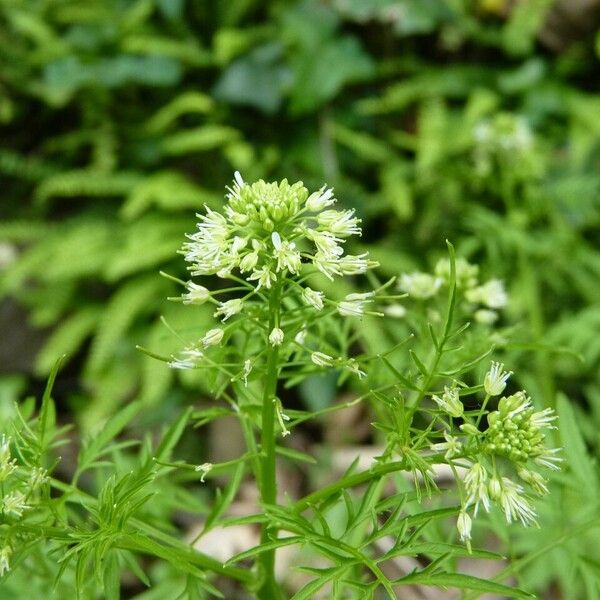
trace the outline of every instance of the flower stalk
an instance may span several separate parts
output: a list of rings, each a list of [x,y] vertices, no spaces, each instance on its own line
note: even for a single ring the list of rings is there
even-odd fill
[[[263,392],[262,405],[261,456],[259,484],[261,501],[263,505],[269,505],[276,504],[277,498],[275,423],[275,414],[276,408],[273,401],[275,397],[279,372],[278,360],[279,356],[279,346],[267,343],[266,376]],[[275,578],[275,550],[270,550],[262,553],[260,557],[259,566],[260,575],[262,582],[258,592],[258,597],[262,600],[276,600],[282,596]],[[271,292],[269,302],[269,331],[279,326],[279,317],[281,298],[281,285],[276,285]],[[261,533],[261,543],[266,543],[275,538],[277,532],[268,521],[263,525]]]

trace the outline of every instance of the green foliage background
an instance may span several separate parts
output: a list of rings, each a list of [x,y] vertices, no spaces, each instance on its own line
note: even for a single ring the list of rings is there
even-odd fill
[[[453,0],[227,0],[0,0],[0,199],[3,264],[0,274],[0,294],[25,306],[29,325],[47,334],[26,375],[43,380],[60,354],[67,353],[74,382],[64,405],[87,430],[133,398],[152,410],[147,420],[157,423],[191,398],[204,383],[190,376],[176,382],[172,373],[135,350],[135,344],[168,350],[177,346],[159,320],[161,314],[183,331],[204,329],[211,317],[164,301],[178,292],[157,271],[185,277],[183,262],[176,253],[202,205],[218,206],[235,169],[247,179],[301,179],[311,188],[332,184],[342,205],[355,208],[364,222],[363,242],[382,266],[382,277],[433,266],[450,238],[461,255],[481,264],[483,272],[504,279],[512,299],[507,320],[516,341],[503,348],[507,362],[541,406],[562,403],[571,427],[564,443],[579,464],[547,517],[558,532],[570,529],[582,504],[597,511],[597,493],[578,500],[572,490],[598,479],[595,459],[600,445],[600,253],[597,242],[600,219],[600,77],[596,31],[580,34],[558,53],[539,42],[553,1],[518,2]],[[478,177],[474,162],[474,129],[481,121],[507,111],[523,116],[536,135],[530,157],[496,167],[510,178],[511,200],[507,201],[505,176]],[[596,594],[600,554],[590,554],[591,537],[531,569],[528,583],[544,590],[560,566],[562,585]],[[541,533],[514,540],[517,556],[547,542],[553,527],[542,527]],[[1,388],[5,404],[18,394],[24,378],[4,376]],[[386,346],[382,324],[371,324],[368,338],[374,350]]]

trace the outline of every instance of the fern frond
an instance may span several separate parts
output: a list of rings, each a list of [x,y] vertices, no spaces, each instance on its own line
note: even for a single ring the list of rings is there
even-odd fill
[[[104,311],[91,347],[89,358],[85,367],[85,372],[89,375],[99,373],[106,365],[114,354],[117,346],[135,320],[148,314],[155,305],[156,300],[163,297],[165,292],[165,285],[162,279],[152,274],[137,277],[129,281],[118,289],[110,299]]]
[[[6,149],[0,149],[0,172],[10,176],[28,181],[38,181],[56,174],[58,170],[58,168],[35,157],[26,157],[16,152]]]
[[[128,196],[120,211],[121,216],[127,220],[133,220],[153,205],[168,211],[189,210],[200,210],[204,204],[215,206],[221,203],[220,194],[206,190],[194,184],[186,177],[175,171],[161,171],[141,181]]]
[[[35,369],[39,375],[47,375],[56,361],[56,357],[64,355],[71,357],[77,352],[87,337],[91,334],[99,320],[102,310],[100,306],[91,306],[78,311],[62,322],[60,326],[55,329],[36,358]]]
[[[215,149],[223,146],[240,138],[240,132],[229,126],[210,124],[199,127],[175,133],[167,137],[163,140],[162,147],[164,153],[168,155],[179,155],[205,151]]]
[[[80,169],[57,174],[44,179],[36,189],[35,196],[37,202],[43,204],[53,197],[101,197],[126,195],[141,181],[142,177],[141,173],[129,172],[106,173],[88,169]]]
[[[11,242],[28,242],[45,237],[53,229],[48,224],[40,221],[34,221],[12,220],[10,221],[0,222],[0,240]]]
[[[195,67],[207,66],[211,64],[211,54],[194,40],[189,39],[182,41],[177,40],[163,36],[153,35],[135,34],[127,37],[123,40],[121,45],[123,50],[130,53],[149,55],[161,55],[176,59]]]
[[[208,114],[214,107],[214,101],[208,96],[199,92],[191,91],[180,94],[173,100],[164,106],[150,118],[146,125],[147,130],[154,134],[160,133],[165,130],[180,117],[185,114],[195,113],[200,114]]]
[[[159,265],[175,257],[187,230],[189,226],[189,220],[166,218],[162,215],[148,215],[127,228],[123,245],[107,266],[106,275],[109,281],[114,281],[127,275]]]

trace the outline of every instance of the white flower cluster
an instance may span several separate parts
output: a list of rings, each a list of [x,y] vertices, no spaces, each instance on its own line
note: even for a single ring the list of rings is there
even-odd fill
[[[527,490],[542,496],[549,491],[544,477],[531,466],[556,470],[561,461],[557,455],[561,449],[548,449],[545,444],[545,429],[553,428],[556,417],[551,409],[534,412],[530,398],[522,391],[510,396],[500,398],[497,409],[488,414],[488,428],[482,431],[467,419],[456,436],[444,431],[445,441],[432,445],[431,449],[439,453],[444,452],[445,460],[464,459],[469,465],[463,481],[465,492],[462,508],[457,521],[457,528],[462,541],[469,542],[472,520],[468,513],[471,508],[475,517],[481,505],[487,512],[495,502],[504,513],[507,522],[519,521],[526,526],[535,523],[536,515],[528,499]],[[485,376],[483,385],[487,398],[498,396],[504,391],[508,379],[512,373],[503,370],[504,365],[493,362]],[[447,387],[442,397],[432,397],[442,410],[451,416],[462,416],[462,406],[456,393]],[[518,478],[519,484],[511,478],[511,474]]]
[[[290,185],[286,180],[270,183],[261,180],[252,184],[245,183],[238,172],[228,194],[224,214],[206,208],[206,214],[199,214],[198,232],[188,236],[190,241],[184,245],[183,252],[193,275],[216,275],[224,279],[237,272],[247,281],[254,282],[256,289],[269,288],[287,273],[297,275],[304,264],[311,264],[331,280],[335,276],[364,273],[374,263],[367,258],[367,254],[345,256],[343,244],[350,235],[361,235],[360,222],[352,210],[339,210],[329,209],[336,201],[331,190],[324,187],[310,195],[301,181]],[[197,297],[206,300],[205,288],[197,289],[193,283],[184,299],[192,304]]]
[[[455,263],[457,291],[462,295],[469,313],[472,313],[476,321],[485,324],[493,324],[498,318],[498,311],[506,306],[508,302],[508,297],[503,282],[497,279],[492,279],[480,284],[478,277],[479,267],[462,258],[457,258]],[[442,258],[436,265],[433,274],[422,272],[402,273],[398,285],[399,290],[407,294],[410,298],[421,301],[435,297],[443,286],[448,285],[450,278],[450,261]],[[403,306],[394,304],[386,313],[392,310],[394,315],[403,316]]]
[[[531,127],[522,116],[506,112],[501,112],[486,120],[480,122],[475,126],[473,133],[475,169],[477,174],[483,178],[493,173],[495,164],[510,166],[513,174],[524,175],[535,175],[539,169],[538,159],[532,150],[535,140]]]
[[[26,511],[31,509],[37,497],[37,492],[42,484],[47,481],[47,473],[45,469],[32,467],[20,467],[17,463],[17,459],[13,458],[11,448],[12,440],[3,434],[0,438],[0,512],[7,520],[12,521],[20,519]],[[12,554],[12,548],[8,540],[3,540],[0,550],[0,577],[10,570],[10,558]]]
[[[289,184],[287,180],[271,183],[260,181],[248,185],[236,171],[233,185],[228,189],[227,202],[221,213],[207,207],[205,214],[198,215],[199,221],[196,232],[190,235],[182,250],[193,276],[215,276],[235,282],[233,290],[242,292],[243,296],[220,300],[218,290],[211,290],[190,280],[181,299],[184,304],[197,305],[208,303],[215,304],[214,317],[225,323],[239,315],[261,314],[258,305],[266,306],[265,298],[276,291],[282,298],[293,296],[301,306],[297,309],[316,313],[331,314],[323,309],[328,305],[344,317],[360,317],[365,314],[380,315],[370,310],[375,292],[349,294],[339,302],[328,300],[323,293],[305,284],[306,275],[319,272],[331,280],[338,276],[362,274],[377,264],[365,254],[346,255],[344,246],[349,236],[361,234],[360,223],[353,210],[336,210],[332,208],[336,201],[332,190],[324,187],[311,195],[301,182]],[[194,369],[205,359],[207,348],[220,345],[232,327],[228,322],[224,328],[211,329],[202,338],[173,357],[169,364],[175,369]],[[266,343],[275,348],[294,341],[297,346],[303,346],[306,333],[295,325],[292,329],[278,321],[265,335]],[[316,352],[312,354],[313,365],[332,366],[342,364],[358,374],[363,374],[357,367],[351,368],[345,359],[318,360],[322,353]],[[250,371],[245,368],[242,376],[245,382]]]
[[[442,284],[442,279],[423,272],[414,272],[409,274],[405,273],[401,274],[399,282],[399,289],[415,299],[421,300],[430,298],[436,295]]]
[[[531,149],[533,142],[533,135],[530,127],[527,122],[523,117],[509,113],[499,113],[491,120],[482,121],[476,125],[473,133],[475,141],[479,148],[485,148],[487,152],[506,153],[507,155],[524,153]]]

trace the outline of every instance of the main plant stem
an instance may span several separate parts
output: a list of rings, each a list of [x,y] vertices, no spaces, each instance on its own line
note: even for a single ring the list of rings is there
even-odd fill
[[[267,353],[266,377],[263,392],[261,443],[261,467],[259,484],[261,501],[265,506],[277,503],[275,424],[275,400],[278,377],[278,359],[279,351],[278,347],[267,344]],[[257,594],[260,600],[278,600],[281,596],[280,590],[275,579],[275,550],[269,550],[260,554],[259,561],[259,571],[262,582]],[[281,297],[281,288],[278,284],[272,291],[269,302],[269,332],[275,327],[279,327],[279,316]],[[263,525],[261,536],[261,543],[267,543],[276,537],[276,531],[268,522]]]

